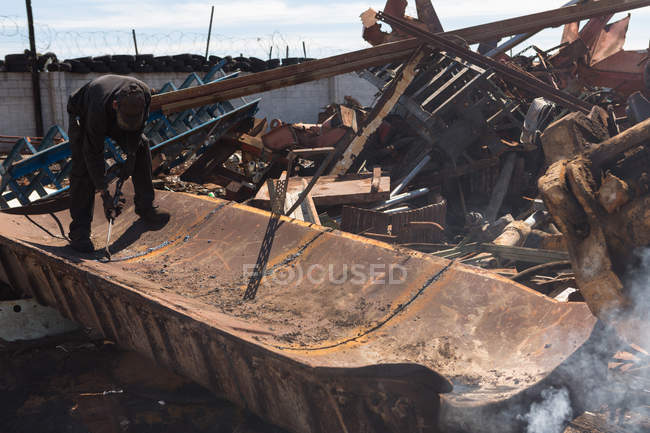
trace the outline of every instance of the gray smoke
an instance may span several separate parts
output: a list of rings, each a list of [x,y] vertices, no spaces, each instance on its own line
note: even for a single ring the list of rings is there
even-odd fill
[[[572,409],[568,390],[564,388],[558,389],[552,387],[542,391],[541,396],[543,400],[532,404],[529,412],[521,418],[527,422],[526,433],[563,433],[565,424],[572,419]]]

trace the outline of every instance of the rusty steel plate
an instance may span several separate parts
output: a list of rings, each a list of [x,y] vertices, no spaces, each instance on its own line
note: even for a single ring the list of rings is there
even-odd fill
[[[516,415],[549,384],[560,384],[578,392],[579,380],[566,374],[566,366],[579,360],[596,321],[583,303],[560,303],[493,273],[368,239],[282,217],[269,247],[265,271],[254,300],[242,300],[269,224],[270,213],[222,200],[158,191],[157,204],[173,214],[165,227],[151,228],[138,221],[131,206],[115,221],[111,250],[114,262],[103,263],[94,255],[80,256],[67,247],[56,220],[65,228],[69,222],[67,212],[39,216],[0,215],[0,279],[113,340],[179,372],[275,424],[297,433],[492,431],[507,432],[522,429]],[[107,227],[98,201],[92,235],[97,249],[103,248]]]

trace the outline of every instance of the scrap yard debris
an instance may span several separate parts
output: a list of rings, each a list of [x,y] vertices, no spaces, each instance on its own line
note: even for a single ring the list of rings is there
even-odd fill
[[[574,399],[565,412],[551,409],[548,416],[561,416],[556,427],[571,432],[647,431],[650,413],[650,248],[650,50],[628,51],[623,49],[631,15],[611,23],[615,13],[650,6],[650,1],[630,0],[571,1],[564,8],[448,32],[429,0],[416,0],[417,17],[406,16],[406,0],[388,0],[382,12],[370,10],[361,13],[363,37],[372,47],[328,58],[274,67],[266,65],[244,76],[202,81],[199,85],[153,95],[151,106],[154,112],[144,132],[151,139],[155,188],[227,199],[271,212],[256,263],[243,300],[219,296],[226,314],[239,311],[237,319],[256,317],[254,306],[264,305],[280,318],[281,312],[270,307],[275,298],[254,303],[262,277],[302,255],[307,246],[333,247],[317,236],[302,247],[286,246],[292,255],[284,261],[268,259],[273,245],[288,241],[277,221],[303,220],[309,226],[342,231],[368,246],[390,244],[390,251],[452,261],[447,266],[466,265],[473,275],[485,275],[554,300],[554,305],[585,304],[600,322],[590,339],[598,354],[577,352],[576,359],[595,358],[608,368],[598,386],[574,383],[560,366],[545,392],[532,386],[520,395],[518,425],[484,426],[476,418],[495,409],[474,410],[466,419],[454,400],[435,422],[458,431],[521,431],[524,419],[530,427],[551,400]],[[2,165],[1,207],[8,208],[11,200],[42,213],[54,212],[44,187],[55,188],[64,197],[69,160],[60,133],[17,143]],[[317,123],[292,123],[255,117],[258,102],[235,103],[236,98],[353,71],[376,88],[375,104],[365,107],[351,96],[322,108]],[[415,431],[443,431],[416,423],[392,424],[395,412],[363,430],[348,430],[345,425],[356,413],[342,402],[335,431],[383,431],[382,426],[408,425]],[[564,25],[556,47],[520,46],[541,29]],[[335,339],[322,329],[318,335],[283,333],[286,342],[330,344]],[[479,374],[436,383],[437,393],[454,383],[484,386],[487,380]],[[327,432],[323,425],[273,420],[293,432]],[[539,352],[572,345],[559,334]],[[498,317],[482,323],[486,334],[510,319]],[[112,163],[120,164],[120,150],[106,146]],[[332,388],[326,398],[344,400],[350,396]],[[260,342],[268,337],[253,325],[248,331]],[[508,318],[515,307],[506,300],[499,310]],[[411,301],[404,297],[390,318],[405,310]],[[514,334],[527,327],[513,320],[508,330]],[[299,317],[272,322],[281,330]],[[452,303],[460,305],[472,296],[460,292]],[[575,394],[598,388],[598,399]],[[267,417],[272,409],[253,407],[252,411]],[[467,343],[476,353],[496,350]],[[375,409],[384,417],[387,405],[384,400]],[[47,201],[30,201],[34,192]],[[428,285],[442,276],[446,268],[429,280]],[[476,303],[502,302],[485,297]],[[232,217],[232,226],[247,223]],[[489,404],[476,395],[477,406]],[[199,295],[214,300],[213,291]],[[364,343],[361,334],[349,340]],[[20,206],[7,212],[21,214]],[[375,320],[373,330],[385,324]]]

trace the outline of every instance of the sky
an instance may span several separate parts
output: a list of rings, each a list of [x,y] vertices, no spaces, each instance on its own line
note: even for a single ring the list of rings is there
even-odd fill
[[[134,53],[131,29],[135,29],[140,52],[161,55],[185,53],[204,54],[212,4],[215,10],[210,48],[210,55],[243,55],[268,58],[270,50],[273,57],[284,56],[288,45],[290,57],[303,57],[303,41],[309,57],[323,57],[367,47],[361,36],[360,14],[369,8],[381,11],[386,1],[332,0],[265,0],[229,1],[113,0],[32,0],[35,27],[37,51],[42,52],[52,51],[62,58]],[[433,0],[434,5],[446,31],[560,7],[568,0],[551,0],[544,2],[512,0]],[[29,46],[27,34],[25,2],[20,0],[4,0],[0,13],[0,57],[12,53],[20,52]],[[625,49],[646,49],[649,44],[647,30],[650,26],[650,7],[633,11]],[[546,50],[560,43],[561,29],[547,29],[518,49],[523,49],[532,44]],[[406,8],[409,15],[416,16],[414,1]],[[617,14],[613,21],[626,15]]]

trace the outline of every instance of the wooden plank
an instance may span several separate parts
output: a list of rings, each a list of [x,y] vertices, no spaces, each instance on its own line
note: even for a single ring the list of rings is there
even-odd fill
[[[365,176],[354,175],[341,177],[331,176],[322,176],[317,182],[311,192],[314,204],[317,206],[326,206],[350,203],[354,204],[375,202],[385,200],[389,197],[390,191],[390,176],[385,176],[381,177],[379,189],[376,193],[371,193],[372,176]],[[312,178],[291,177],[287,189],[287,195],[296,191],[299,193],[304,190],[303,180],[308,181]],[[269,202],[268,192],[265,188],[261,188],[253,200],[258,203],[263,205]]]
[[[381,167],[378,166],[373,168],[373,172],[371,186],[371,191],[372,193],[376,193],[379,189],[381,177]]]
[[[150,109],[154,111],[160,109],[167,113],[252,94],[265,91],[329,77],[366,68],[405,60],[420,45],[413,37],[404,40],[304,63],[261,72],[245,76],[153,96]],[[470,44],[522,33],[526,33],[548,27],[554,27],[588,18],[634,9],[650,5],[650,0],[601,0],[561,8],[515,18],[438,34],[459,36]]]
[[[239,78],[232,79],[162,94],[158,100],[152,100],[152,110],[160,109],[166,114],[177,112],[192,108],[272,90],[330,77],[406,59],[410,56],[418,43],[408,42],[406,50],[366,58],[342,57],[333,65],[322,64],[320,59],[297,65],[293,65],[285,67],[303,66],[302,70],[292,71],[284,71],[280,68],[257,73]],[[191,90],[194,92],[185,94],[185,90]],[[321,67],[315,67],[309,64],[321,65]],[[205,88],[214,84],[214,88]],[[169,95],[166,100],[161,97]],[[218,87],[222,82],[223,86]]]
[[[416,75],[416,69],[422,59],[428,51],[421,48],[409,61],[407,65],[401,69],[398,75],[389,85],[371,112],[365,120],[357,133],[353,138],[339,161],[337,161],[330,174],[339,175],[346,173],[350,168],[356,158],[361,152],[370,136],[378,130],[384,119],[392,110],[406,90],[413,81]]]
[[[303,212],[306,218],[305,220],[321,226],[321,223],[311,192],[307,194],[307,195],[302,204]],[[303,178],[302,180],[303,188],[307,188],[308,182]]]

